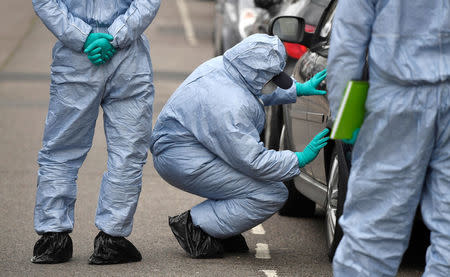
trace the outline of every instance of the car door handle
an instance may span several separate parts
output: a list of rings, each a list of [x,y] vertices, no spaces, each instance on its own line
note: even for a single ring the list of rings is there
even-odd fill
[[[320,113],[314,113],[308,112],[307,115],[307,120],[310,121],[319,123],[323,123],[325,120],[325,115]]]
[[[307,112],[299,111],[292,110],[291,115],[292,118],[297,119],[303,120],[307,120]]]

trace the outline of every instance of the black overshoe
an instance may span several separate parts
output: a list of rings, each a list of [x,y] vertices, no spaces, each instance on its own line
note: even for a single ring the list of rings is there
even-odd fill
[[[172,231],[180,245],[192,258],[219,258],[223,257],[224,250],[220,240],[209,235],[200,228],[194,225],[190,215],[190,211],[187,211],[177,216],[169,217],[169,225]]]
[[[228,253],[245,253],[249,252],[249,249],[244,237],[240,234],[224,239],[222,239],[221,242],[223,246],[224,251]]]
[[[140,253],[134,245],[129,241],[123,237],[114,237],[107,234],[100,230],[94,241],[94,250],[93,254],[89,257],[89,264],[102,265],[135,262],[141,261],[142,257]]]
[[[73,244],[68,232],[45,232],[41,237],[35,244],[33,251],[33,256],[31,262],[38,264],[51,264],[62,263],[68,261],[72,257],[73,249]]]

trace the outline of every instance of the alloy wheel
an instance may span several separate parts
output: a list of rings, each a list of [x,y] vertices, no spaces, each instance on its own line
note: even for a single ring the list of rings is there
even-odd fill
[[[339,166],[337,154],[332,161],[331,169],[330,174],[328,185],[327,199],[326,212],[326,221],[327,241],[328,247],[332,245],[334,240],[337,222],[337,216],[338,194],[339,172]]]

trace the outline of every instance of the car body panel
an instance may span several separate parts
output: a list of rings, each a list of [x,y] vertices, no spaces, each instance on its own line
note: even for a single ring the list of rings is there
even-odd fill
[[[269,23],[272,18],[280,16],[295,16],[306,17],[305,24],[306,22],[305,32],[315,33],[314,32],[319,22],[322,14],[331,0],[287,0],[269,9],[269,13],[262,14],[255,25],[258,30],[263,30],[267,32]],[[279,145],[280,135],[283,123],[283,114],[284,112],[281,106],[273,106],[266,109],[266,126],[263,137],[266,147],[277,150]],[[298,56],[294,57],[288,56],[287,62],[284,71],[286,74],[291,75],[298,60]],[[300,112],[295,115],[297,120],[303,120],[301,119],[307,115]],[[298,147],[302,149],[307,144],[299,144]],[[267,91],[263,91],[263,93],[267,93]],[[298,44],[299,48],[302,45]],[[299,56],[303,55],[302,52]]]
[[[336,224],[342,214],[347,188],[347,184],[351,166],[351,159],[352,145],[346,144],[339,140],[330,140],[325,148],[321,150],[317,158],[307,166],[301,169],[301,174],[294,178],[294,186],[303,195],[326,209],[326,221],[327,239],[328,255],[331,260],[342,236],[342,229]],[[332,124],[328,100],[326,96],[316,96],[300,97],[295,104],[283,105],[283,114],[284,124],[282,135],[283,149],[288,149],[294,151],[301,151],[314,136],[326,127],[330,128]],[[308,51],[299,59],[294,68],[293,77],[300,82],[304,82],[308,80],[327,66],[328,51],[332,22],[338,0],[332,0],[321,17]],[[425,253],[426,248],[429,244],[429,232],[421,220],[419,207],[414,223],[411,241],[415,241],[412,248],[410,243],[407,253]],[[329,189],[328,185],[334,182],[329,180],[332,164],[335,160],[333,155],[337,156],[339,170],[337,187],[328,193]],[[328,217],[330,210],[328,200],[332,203],[333,199],[328,196],[336,193],[337,188],[337,195],[334,212],[334,220],[328,220],[333,217]],[[326,90],[326,80],[320,84],[319,89]]]
[[[287,105],[283,105],[283,118],[285,125],[285,130],[286,141],[289,141],[290,150],[295,151],[303,151],[306,146],[313,138],[317,134],[326,127],[331,116],[327,96],[316,96],[299,97],[296,103]],[[327,191],[327,173],[325,152],[323,149],[314,161],[302,168],[300,176],[294,178],[295,185],[298,190],[307,197],[323,207],[326,203]],[[324,38],[319,38],[319,42],[313,45],[296,63],[292,76],[299,82],[304,83],[316,74],[326,68],[329,44],[328,41],[329,29]],[[325,16],[318,24],[315,35],[320,37],[321,27],[329,27],[326,23],[331,17]],[[319,85],[319,89],[326,90],[326,82],[325,80]],[[327,0],[327,4],[331,2]]]

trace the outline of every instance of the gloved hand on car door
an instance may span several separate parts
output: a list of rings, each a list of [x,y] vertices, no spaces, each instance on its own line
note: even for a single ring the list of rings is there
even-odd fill
[[[327,72],[325,68],[324,70],[320,72],[315,75],[309,80],[307,82],[303,83],[296,82],[296,83],[297,96],[301,96],[320,95],[325,95],[326,91],[322,90],[318,90],[316,89],[319,84],[326,78],[327,74]]]
[[[306,146],[303,152],[294,152],[297,156],[299,164],[299,167],[303,167],[315,159],[322,148],[326,146],[329,139],[329,138],[330,137],[326,136],[329,132],[329,129],[325,129],[322,131],[314,137],[312,141]]]

